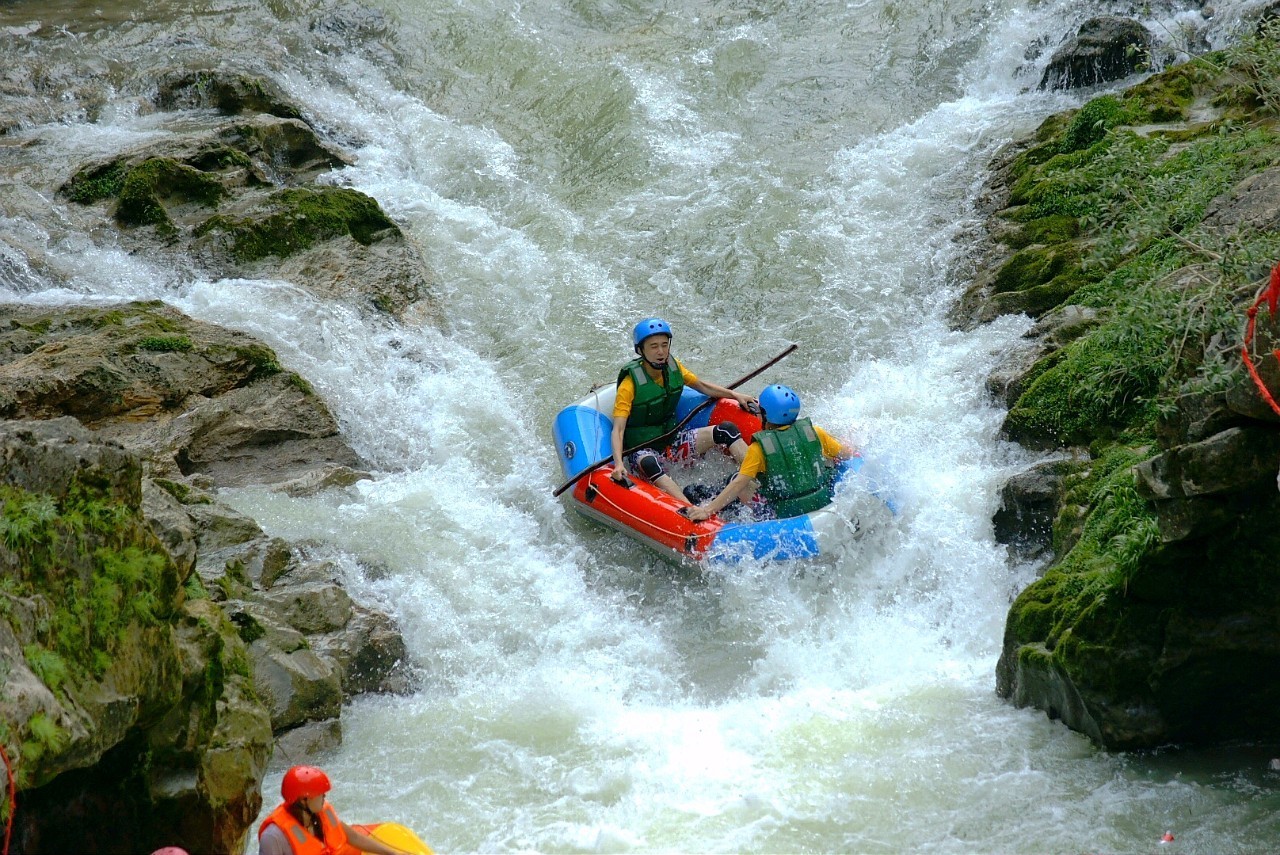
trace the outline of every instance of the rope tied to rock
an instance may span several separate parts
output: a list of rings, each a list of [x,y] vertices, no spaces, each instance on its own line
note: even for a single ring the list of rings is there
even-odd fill
[[[1261,289],[1257,298],[1247,312],[1247,322],[1242,351],[1242,357],[1247,370],[1263,398],[1273,411],[1280,415],[1280,406],[1268,389],[1250,355],[1250,349],[1255,333],[1257,313],[1261,305],[1266,302],[1268,306],[1269,316],[1274,319],[1280,302],[1280,262],[1272,268],[1269,283]],[[1272,350],[1275,356],[1280,362],[1280,350]]]

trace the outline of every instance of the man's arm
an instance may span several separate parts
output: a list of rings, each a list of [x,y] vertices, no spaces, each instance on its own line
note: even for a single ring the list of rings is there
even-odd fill
[[[610,477],[616,481],[620,481],[628,474],[623,459],[623,439],[628,416],[615,416],[613,420],[613,427],[610,440],[614,467]]]
[[[692,521],[703,521],[721,510],[735,499],[747,493],[755,487],[755,480],[738,472],[717,496],[705,504],[690,508],[687,512],[687,517]]]
[[[754,397],[743,394],[704,380],[700,379],[688,385],[697,391],[713,399],[732,398],[738,402],[741,407],[749,409],[758,404],[758,400]]]

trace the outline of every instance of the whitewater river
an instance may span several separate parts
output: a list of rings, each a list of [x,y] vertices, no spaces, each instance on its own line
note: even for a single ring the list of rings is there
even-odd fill
[[[0,226],[43,249],[68,279],[53,288],[9,248],[5,297],[47,302],[148,297],[263,338],[324,396],[377,479],[305,500],[250,489],[222,494],[277,536],[326,542],[354,595],[377,602],[399,620],[422,688],[408,697],[362,697],[343,710],[344,746],[322,760],[346,821],[401,820],[441,851],[662,852],[1262,852],[1280,844],[1280,782],[1247,746],[1213,752],[1110,756],[1037,711],[1015,709],[995,696],[994,675],[1008,603],[1037,569],[1012,563],[990,526],[1002,480],[1036,459],[996,437],[1002,416],[983,382],[1031,323],[1011,316],[974,332],[951,332],[944,312],[963,288],[984,165],[998,147],[1079,98],[1033,91],[1053,46],[1101,4],[983,0],[808,2],[684,0],[373,0],[384,13],[343,50],[300,50],[325,3],[250,2],[82,4],[0,3],[7,40],[46,14],[95,16],[117,32],[166,33],[165,51],[196,43],[254,52],[318,128],[360,159],[334,180],[370,193],[420,243],[438,275],[447,331],[399,325],[313,298],[287,282],[206,281],[114,249],[109,234],[75,238],[10,215]],[[816,422],[860,445],[892,478],[902,516],[817,567],[745,565],[702,576],[664,563],[623,537],[580,519],[550,494],[562,479],[549,442],[553,414],[628,359],[630,325],[651,314],[673,323],[675,352],[699,375],[726,384],[795,342],[800,350],[759,380],[793,385]],[[164,133],[123,91],[90,123],[74,118],[30,130],[65,167]],[[1168,39],[1204,26],[1201,15],[1165,7],[1145,21]],[[279,16],[249,41],[219,16]],[[281,780],[278,771],[263,785],[268,810]]]

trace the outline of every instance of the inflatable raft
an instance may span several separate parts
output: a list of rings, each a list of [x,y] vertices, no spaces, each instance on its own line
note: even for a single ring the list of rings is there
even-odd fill
[[[792,560],[813,558],[831,552],[866,527],[839,512],[834,503],[804,515],[783,519],[729,522],[719,515],[702,522],[692,522],[679,512],[687,505],[644,481],[632,478],[630,487],[611,480],[612,462],[606,463],[578,479],[567,495],[577,511],[679,560],[698,563],[750,559]],[[553,424],[554,440],[565,477],[570,479],[609,456],[615,386],[609,385],[594,391],[560,411]],[[733,421],[748,443],[761,425],[759,417],[741,408],[734,399],[720,399],[698,412],[685,427],[689,429]],[[680,422],[708,398],[699,392],[685,388],[675,418]],[[837,465],[837,485],[859,472],[865,463],[859,455]],[[889,517],[895,510],[891,500],[883,499],[876,503],[880,516]]]
[[[397,823],[374,823],[376,824],[352,825],[355,830],[412,855],[433,855],[432,851],[412,830],[405,826]],[[346,847],[355,852],[354,847]]]

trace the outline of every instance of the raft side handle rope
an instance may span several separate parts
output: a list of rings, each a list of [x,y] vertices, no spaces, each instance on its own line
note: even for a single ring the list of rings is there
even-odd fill
[[[700,538],[713,536],[713,532],[701,534],[687,534],[667,529],[645,518],[631,512],[614,502],[602,491],[598,491],[597,497],[622,514],[660,533],[683,540],[692,539],[696,542]]]

